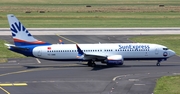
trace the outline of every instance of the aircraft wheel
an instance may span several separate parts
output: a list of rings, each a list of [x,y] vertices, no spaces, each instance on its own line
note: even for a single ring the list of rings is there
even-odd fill
[[[160,66],[160,62],[163,60],[161,58],[159,61],[158,59],[156,66]]]
[[[96,65],[93,61],[91,67],[95,67]]]
[[[87,61],[89,62],[87,63],[90,68],[92,66],[92,62],[91,61]]]
[[[160,63],[157,63],[156,66],[160,66]]]
[[[119,64],[122,65],[123,65],[123,63]]]
[[[88,61],[88,66],[91,67],[95,67],[96,65],[94,61]]]

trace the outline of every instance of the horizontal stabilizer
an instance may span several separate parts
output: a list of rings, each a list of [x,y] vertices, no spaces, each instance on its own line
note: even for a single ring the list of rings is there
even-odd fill
[[[6,46],[10,49],[23,50],[28,50],[28,48],[19,47],[12,44],[7,44],[5,43]]]
[[[5,43],[4,45],[8,46],[6,47],[14,46],[16,45],[10,44]]]

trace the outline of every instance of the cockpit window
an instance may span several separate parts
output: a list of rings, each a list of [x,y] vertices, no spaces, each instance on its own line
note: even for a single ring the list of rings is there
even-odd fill
[[[168,50],[168,48],[163,48],[163,50]]]

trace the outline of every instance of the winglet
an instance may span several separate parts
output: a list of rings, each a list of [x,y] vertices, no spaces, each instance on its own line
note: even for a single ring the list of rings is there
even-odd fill
[[[76,43],[77,50],[78,52],[78,56],[76,57],[82,57],[80,56],[84,55],[84,53]]]

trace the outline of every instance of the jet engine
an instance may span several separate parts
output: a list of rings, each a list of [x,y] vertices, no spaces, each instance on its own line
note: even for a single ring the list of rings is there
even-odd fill
[[[123,65],[123,59],[122,55],[111,55],[113,56],[108,56],[106,60],[102,61],[102,63],[106,63],[108,65]]]

